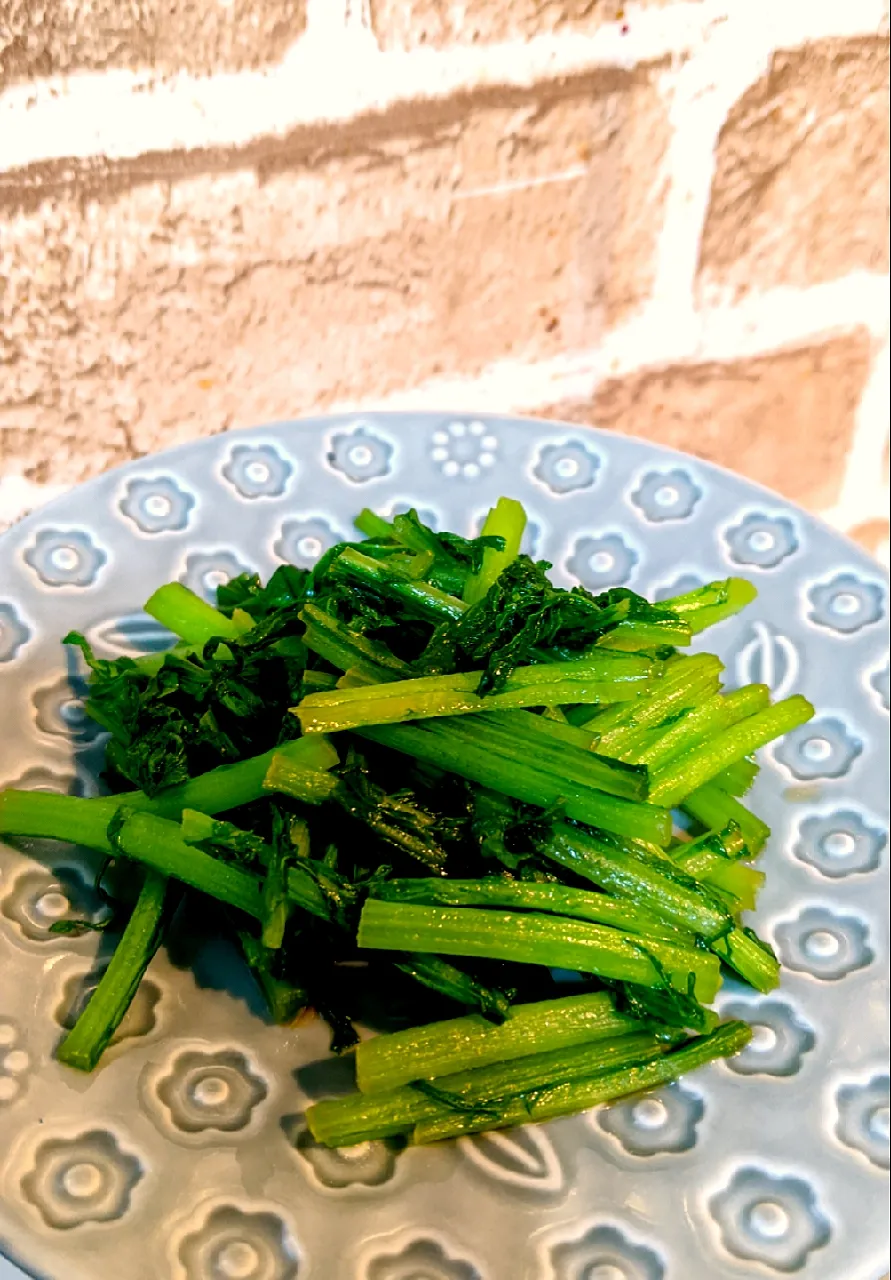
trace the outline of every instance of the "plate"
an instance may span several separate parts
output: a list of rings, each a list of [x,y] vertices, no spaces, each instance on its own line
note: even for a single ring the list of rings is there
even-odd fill
[[[710,1280],[792,1274],[806,1280],[876,1280],[887,1264],[887,1171],[889,1166],[887,760],[889,682],[886,583],[878,567],[848,542],[774,495],[702,463],[636,441],[558,424],[442,414],[372,415],[296,421],[202,440],[101,476],[28,517],[0,538],[0,778],[5,784],[95,793],[103,741],[81,711],[82,675],[57,642],[70,626],[84,630],[105,656],[155,651],[169,640],[139,609],[154,586],[175,577],[204,593],[246,567],[267,575],[283,558],[304,565],[351,530],[351,517],[366,504],[386,513],[413,504],[434,526],[472,532],[499,493],[520,498],[530,515],[527,550],[554,563],[556,578],[596,588],[623,583],[659,598],[731,572],[753,578],[761,595],[743,618],[708,633],[727,666],[728,683],[764,680],[778,697],[800,691],[816,704],[816,718],[765,755],[752,803],[773,827],[757,923],[785,961],[781,989],[765,998],[728,981],[719,1008],[755,1023],[754,1043],[733,1063],[715,1065],[655,1094],[545,1126],[400,1153],[383,1142],[335,1153],[314,1147],[301,1119],[308,1102],[333,1086],[323,1030],[314,1024],[287,1031],[264,1024],[249,983],[224,947],[210,939],[195,957],[159,954],[101,1071],[83,1078],[53,1061],[53,1047],[97,968],[96,939],[49,935],[48,924],[67,912],[94,912],[89,855],[67,846],[2,847],[0,886],[0,1244],[27,1273],[52,1280],[293,1280]]]

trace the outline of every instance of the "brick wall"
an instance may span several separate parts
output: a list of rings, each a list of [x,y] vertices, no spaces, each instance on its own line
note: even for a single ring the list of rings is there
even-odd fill
[[[888,430],[888,0],[628,0],[455,0],[0,0],[0,524],[96,471],[162,446],[236,425],[358,405],[492,409],[557,416],[651,438],[732,467],[816,510],[887,558]]]

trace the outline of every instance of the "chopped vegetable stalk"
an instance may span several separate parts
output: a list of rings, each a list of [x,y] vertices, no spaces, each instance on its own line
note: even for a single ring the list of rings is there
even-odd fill
[[[309,770],[294,764],[284,750],[278,750],[273,755],[263,779],[263,790],[267,792],[280,792],[309,804],[318,804],[330,798],[337,788],[337,780],[326,772]]]
[[[700,632],[738,613],[757,597],[757,589],[747,579],[729,578],[707,584],[690,592],[661,601],[661,606],[670,609],[688,623],[695,634]]]
[[[691,643],[692,631],[688,623],[668,615],[663,621],[639,620],[627,620],[621,622],[597,641],[598,648],[628,652],[639,652],[666,647],[685,647]]]
[[[766,993],[776,988],[779,983],[779,963],[771,947],[748,928],[737,928],[724,937],[711,943],[712,950],[756,990]]]
[[[471,1111],[484,1108],[493,1099],[580,1078],[661,1057],[669,1048],[669,1044],[646,1031],[609,1040],[600,1040],[501,1062],[373,1094],[361,1093],[313,1104],[306,1112],[307,1124],[315,1140],[329,1147],[344,1147],[410,1132],[419,1121],[438,1118],[451,1111]]]
[[[509,1014],[511,994],[485,984],[439,957],[427,954],[417,954],[394,959],[396,968],[414,978],[424,985],[460,1003],[479,1010],[483,1016],[495,1023],[502,1023]]]
[[[332,562],[330,570],[332,576],[363,586],[378,587],[388,598],[397,602],[411,615],[434,622],[461,616],[467,607],[462,601],[424,582],[396,576],[390,567],[352,548],[347,548]]]
[[[627,1034],[639,1029],[641,1023],[618,1012],[610,995],[598,992],[512,1006],[505,1022],[498,1027],[475,1014],[381,1035],[361,1042],[356,1049],[356,1071],[358,1087],[366,1094],[391,1089],[418,1079],[433,1078],[526,1056]]]
[[[699,787],[684,798],[681,807],[689,816],[706,828],[720,830],[732,822],[739,828],[753,857],[760,853],[770,835],[770,828],[736,799],[728,794],[713,781]]]
[[[385,882],[374,889],[373,896],[384,901],[455,907],[505,908],[513,911],[528,910],[610,926],[624,932],[676,942],[683,946],[693,945],[694,936],[671,925],[644,907],[600,893],[595,893],[558,884],[544,884],[508,880],[497,876],[471,880],[458,880],[447,878],[396,879]]]
[[[452,1112],[438,1120],[417,1123],[411,1140],[416,1144],[430,1143],[482,1130],[547,1120],[579,1111],[670,1082],[719,1058],[732,1057],[743,1049],[751,1038],[751,1027],[741,1022],[728,1022],[710,1034],[638,1067],[629,1067],[579,1080],[570,1081],[502,1099],[496,1115],[490,1108],[485,1114]]]
[[[573,661],[514,668],[501,692],[481,697],[475,692],[483,676],[481,671],[412,679],[377,685],[343,688],[307,695],[295,710],[304,733],[331,732],[371,725],[497,709],[576,703],[608,703],[637,697],[651,686],[659,668],[635,655],[602,654]]]
[[[492,790],[544,808],[562,807],[568,817],[656,845],[667,845],[671,835],[670,812],[651,805],[634,803],[578,784],[568,785],[552,774],[543,773],[534,760],[495,752],[489,745],[476,746],[461,732],[460,727],[447,722],[431,721],[422,726],[399,725],[366,727],[357,731],[359,736],[484,785]]]
[[[670,807],[683,801],[693,791],[712,779],[726,767],[810,719],[814,713],[813,705],[800,695],[795,695],[727,729],[715,739],[702,745],[677,762],[669,765],[653,777],[650,794],[653,802]]]
[[[303,638],[306,647],[343,671],[354,669],[377,681],[391,680],[410,675],[410,667],[394,656],[384,645],[373,642],[363,635],[351,631],[341,622],[309,601],[304,607],[300,616],[305,628]]]
[[[686,710],[678,720],[665,729],[654,730],[651,738],[626,754],[625,758],[637,763],[645,763],[650,769],[655,771],[710,736],[769,706],[769,691],[765,685],[752,684],[730,694],[717,694],[696,707]]]
[[[648,938],[645,944],[639,939],[629,938],[614,929],[589,923],[536,914],[457,908],[427,907],[370,899],[363,909],[357,937],[359,948],[443,953],[447,955],[485,958],[583,971],[608,979],[658,987],[667,979],[680,990],[686,991],[692,973],[700,1000],[713,1000],[720,981],[715,963],[702,951]],[[655,956],[659,964],[654,966],[650,956]]]
[[[481,599],[508,565],[518,556],[526,524],[526,514],[520,502],[502,497],[489,512],[483,526],[482,536],[495,536],[503,539],[504,545],[502,550],[488,548],[484,549],[482,566],[478,573],[468,575],[463,592],[463,600],[469,605]]]
[[[236,640],[254,625],[251,618],[229,618],[179,582],[171,582],[158,589],[145,604],[145,612],[174,634],[180,637],[189,645],[201,647],[213,639]]]
[[[602,711],[583,725],[599,738],[598,750],[607,755],[622,757],[645,743],[649,731],[659,726],[672,714],[716,693],[722,664],[714,655],[702,654],[676,660],[668,665],[656,692],[652,696],[628,706],[621,705]]]
[[[665,859],[656,857],[639,848],[608,839],[602,833],[584,832],[580,828],[557,824],[551,840],[542,845],[541,851],[556,862],[609,892],[640,905],[677,928],[709,938],[726,933],[732,927],[732,920],[724,904],[693,880],[679,872]]]
[[[57,1050],[58,1059],[69,1066],[85,1071],[93,1070],[127,1012],[144,974],[162,939],[165,923],[169,917],[172,894],[167,877],[148,869],[135,906],[113,955],[82,1013]]]
[[[729,794],[738,798],[744,796],[750,789],[760,771],[757,763],[749,758],[735,761],[719,772],[714,778],[714,782]]]

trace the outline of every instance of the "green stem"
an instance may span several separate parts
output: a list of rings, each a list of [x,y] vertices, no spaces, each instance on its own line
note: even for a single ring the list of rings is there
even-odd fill
[[[726,933],[733,923],[724,905],[695,882],[676,870],[669,861],[590,832],[584,832],[575,827],[559,824],[554,827],[553,838],[540,849],[548,857],[603,889],[644,907],[677,928],[709,938]]]
[[[411,674],[408,665],[395,657],[386,647],[350,630],[341,622],[311,602],[305,605],[299,616],[305,627],[303,643],[311,650],[340,670],[357,670],[373,681],[394,680]]]
[[[627,757],[637,763],[644,763],[654,772],[701,742],[769,705],[769,691],[767,686],[754,684],[726,695],[717,694],[699,706],[686,711],[680,719],[665,730],[654,730],[651,736],[636,750],[632,750]]]
[[[721,830],[731,823],[735,823],[741,831],[752,858],[762,851],[770,835],[770,828],[736,799],[725,792],[714,782],[704,784],[684,797],[681,807],[686,813],[705,828],[712,830]]]
[[[753,584],[746,580],[738,578],[729,578],[722,581],[716,581],[688,593],[660,601],[661,606],[678,614],[688,623],[695,634],[732,616],[739,612],[757,597],[757,590]]]
[[[771,948],[749,929],[737,928],[724,938],[712,942],[711,947],[714,953],[733,969],[747,982],[759,992],[766,993],[777,988],[780,980],[780,965]]]
[[[597,1105],[668,1083],[719,1058],[731,1057],[742,1050],[751,1038],[751,1028],[743,1022],[728,1022],[707,1036],[695,1039],[687,1045],[643,1065],[608,1072],[585,1079],[565,1082],[504,1100],[497,1115],[452,1112],[440,1120],[418,1123],[411,1139],[416,1144],[435,1142],[483,1130],[543,1121],[583,1111]]]
[[[504,570],[518,557],[527,519],[526,514],[521,504],[514,500],[501,497],[489,512],[483,525],[482,536],[498,536],[504,540],[504,547],[501,551],[487,546],[483,553],[483,562],[479,573],[468,575],[462,596],[468,606],[482,599]]]
[[[609,1040],[601,1040],[519,1058],[437,1078],[433,1089],[426,1093],[421,1082],[374,1094],[360,1093],[314,1104],[305,1113],[309,1130],[317,1141],[329,1147],[344,1147],[409,1132],[419,1121],[440,1118],[449,1111],[484,1107],[488,1101],[617,1068],[661,1057],[670,1047],[664,1041],[644,1032]]]
[[[795,695],[739,723],[685,756],[682,760],[667,766],[653,778],[650,793],[652,801],[670,808],[681,802],[693,791],[712,779],[728,766],[810,719],[815,712],[812,706],[802,695]]]
[[[155,591],[144,606],[146,612],[163,626],[190,645],[201,647],[212,639],[237,640],[248,628],[222,613],[179,582],[170,582]]]
[[[434,1078],[536,1053],[560,1049],[587,1042],[625,1035],[640,1028],[640,1023],[618,1012],[610,995],[600,992],[512,1006],[504,1023],[496,1026],[479,1015],[470,1015],[378,1036],[361,1042],[356,1049],[357,1084],[363,1093],[373,1093],[398,1087],[417,1079]]]
[[[435,623],[461,616],[467,607],[463,602],[422,581],[413,580],[400,576],[385,564],[348,547],[330,564],[329,571],[332,576],[381,590],[388,598],[396,600],[411,614]]]
[[[686,946],[693,945],[693,935],[678,929],[644,907],[600,893],[549,883],[542,884],[492,877],[470,880],[431,878],[388,880],[374,889],[373,897],[380,900],[433,906],[495,908],[536,911],[607,926],[633,934],[641,934]]]
[[[331,797],[337,787],[337,780],[328,773],[306,769],[294,764],[284,751],[279,750],[273,755],[263,779],[263,792],[279,792],[309,804],[319,804]]]
[[[717,692],[722,665],[716,656],[705,654],[680,658],[668,664],[657,690],[653,695],[630,706],[619,705],[599,713],[583,726],[598,737],[598,751],[621,758],[645,744],[648,732],[657,727],[671,714]]]
[[[510,1000],[507,993],[482,983],[469,974],[435,955],[417,954],[394,959],[395,967],[429,988],[459,1003],[478,1010],[483,1016],[496,1023],[502,1023],[507,1016],[510,1008]]]
[[[608,927],[545,915],[459,908],[427,907],[369,899],[362,912],[357,938],[359,948],[429,952],[539,965],[582,971],[610,980],[635,983],[644,986],[662,986],[665,974],[678,990],[687,991],[690,973],[695,975],[698,999],[708,1002],[715,997],[720,980],[716,964],[702,951],[647,938],[644,945]],[[651,962],[650,953],[660,962],[658,967]]]
[[[570,818],[655,845],[667,845],[671,836],[671,820],[669,811],[648,804],[640,804],[576,784],[566,785],[553,775],[545,774],[534,761],[525,761],[497,754],[487,745],[476,746],[460,732],[460,726],[432,720],[424,727],[401,725],[367,727],[357,730],[359,736],[481,784],[504,795],[549,809],[559,806]]]
[[[622,622],[597,640],[598,648],[636,653],[666,647],[686,647],[691,643],[692,632],[688,623],[667,618],[662,622],[630,619]]]
[[[109,964],[75,1025],[62,1041],[56,1054],[59,1060],[69,1066],[88,1072],[93,1070],[127,1012],[144,974],[162,939],[165,922],[169,915],[170,891],[167,877],[150,870],[145,875],[139,897]]]

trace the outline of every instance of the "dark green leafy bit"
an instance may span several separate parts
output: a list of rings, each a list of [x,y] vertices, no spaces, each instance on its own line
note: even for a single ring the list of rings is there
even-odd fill
[[[220,930],[237,945],[276,1023],[288,1024],[311,1009],[328,1021],[338,1053],[357,1043],[356,1021],[398,1034],[363,1040],[356,1056],[361,1095],[314,1109],[321,1142],[398,1135],[419,1142],[559,1114],[668,1079],[745,1044],[745,1027],[720,1027],[708,1006],[726,968],[761,992],[778,983],[778,959],[744,922],[764,876],[752,866],[770,831],[742,802],[758,770],[752,752],[812,712],[799,696],[772,707],[764,685],[721,693],[721,664],[715,656],[677,652],[706,627],[727,620],[755,596],[750,584],[732,577],[656,605],[624,587],[599,593],[553,586],[546,564],[519,553],[527,518],[519,502],[502,498],[475,539],[431,529],[413,509],[387,518],[365,509],[355,521],[361,538],[330,548],[311,572],[283,564],[266,582],[245,573],[219,588],[215,607],[176,582],[159,586],[144,607],[178,639],[168,652],[137,658],[101,659],[80,633],[68,634],[90,668],[87,711],[109,734],[105,775],[111,795],[95,799],[0,791],[0,834],[73,840],[104,853],[114,890],[106,919],[57,921],[56,934],[121,933],[120,942],[96,993],[59,1053],[64,1061],[90,1070],[110,1041],[179,903],[178,926]],[[693,823],[692,840],[673,836],[672,808]],[[580,969],[570,998],[551,965]]]

